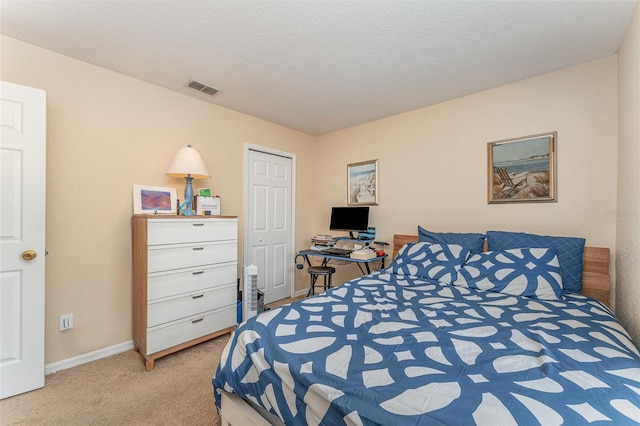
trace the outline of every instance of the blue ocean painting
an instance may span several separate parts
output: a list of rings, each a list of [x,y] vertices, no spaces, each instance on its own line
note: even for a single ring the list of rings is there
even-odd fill
[[[364,175],[368,175],[375,172],[375,164],[371,163],[373,164],[367,164],[356,166],[351,166],[349,170],[349,175],[350,173],[351,178],[353,178]]]
[[[513,173],[517,174],[530,172],[543,171],[549,171],[549,162],[548,158],[543,159],[537,158],[536,159],[517,161],[506,163],[501,164],[493,163],[497,167],[502,167],[507,169],[509,173]]]
[[[493,147],[493,166],[507,169],[511,173],[521,173],[543,171],[549,171],[549,137],[545,137],[501,144],[498,144]]]
[[[376,163],[369,163],[368,164],[364,164],[349,166],[348,170],[350,187],[349,188],[349,204],[375,204],[376,200],[376,179],[375,175],[376,171]]]
[[[552,184],[551,175],[553,148],[553,136],[546,135],[522,140],[496,143],[491,146],[492,186],[493,199],[520,199],[547,198],[551,196],[550,189]]]

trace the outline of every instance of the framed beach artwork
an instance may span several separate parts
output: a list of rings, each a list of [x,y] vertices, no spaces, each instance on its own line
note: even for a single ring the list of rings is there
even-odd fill
[[[488,203],[539,202],[557,202],[556,161],[556,154],[557,132],[551,132],[524,137],[488,143]]]
[[[350,164],[347,165],[348,206],[368,205],[378,205],[378,159]]]
[[[134,214],[171,214],[175,215],[177,210],[177,196],[175,188],[140,185],[133,184],[133,198]]]

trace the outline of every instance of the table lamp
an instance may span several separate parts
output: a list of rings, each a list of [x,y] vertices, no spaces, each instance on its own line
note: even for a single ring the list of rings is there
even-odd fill
[[[167,171],[166,174],[173,177],[185,178],[186,182],[184,193],[184,203],[178,208],[183,215],[195,215],[192,208],[193,194],[192,179],[200,179],[209,178],[210,176],[198,151],[189,144],[185,147],[181,148],[174,158]]]

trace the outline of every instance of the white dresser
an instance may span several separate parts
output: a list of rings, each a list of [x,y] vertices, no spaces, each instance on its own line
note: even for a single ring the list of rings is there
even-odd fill
[[[132,220],[133,301],[133,336],[135,347],[144,359],[146,371],[152,371],[155,359],[232,331],[236,324],[237,284],[237,218],[228,216],[205,217],[201,216],[161,216],[133,215]]]

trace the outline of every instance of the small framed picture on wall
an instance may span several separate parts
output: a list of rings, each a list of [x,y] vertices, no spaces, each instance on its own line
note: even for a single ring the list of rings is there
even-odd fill
[[[348,206],[368,205],[378,205],[378,159],[367,161],[349,164],[347,166]]]

